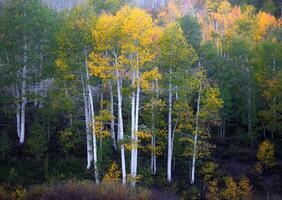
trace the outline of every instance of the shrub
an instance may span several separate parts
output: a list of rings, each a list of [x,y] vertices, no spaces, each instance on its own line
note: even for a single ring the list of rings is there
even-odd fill
[[[14,200],[24,200],[24,198],[26,191],[23,187],[20,186],[16,188],[16,190],[11,192],[11,199]]]
[[[0,200],[9,200],[10,199],[10,195],[8,190],[3,186],[0,186]]]
[[[36,186],[32,188],[27,192],[25,196],[25,200],[61,200],[106,200],[104,199],[111,200],[160,200],[158,199],[167,200],[172,200],[176,199],[173,195],[165,193],[149,190],[138,188],[137,189],[129,187],[116,183],[110,183],[104,182],[100,185],[96,185],[93,181],[76,181],[72,180],[52,187]]]
[[[206,198],[209,200],[216,200],[220,199],[219,192],[218,183],[216,179],[213,180],[208,182],[207,192],[206,194]]]
[[[207,162],[203,165],[201,169],[201,173],[203,177],[203,179],[205,182],[205,183],[209,181],[213,177],[218,166],[216,163],[212,162],[208,161],[210,162]]]
[[[234,181],[232,177],[226,177],[225,179],[225,183],[226,187],[221,191],[221,195],[222,199],[229,200],[236,200],[240,199],[238,197],[237,191],[238,191],[236,182]]]
[[[43,196],[47,194],[49,190],[48,186],[44,185],[40,185],[38,186],[34,186],[32,187],[26,192],[25,197],[24,199],[27,200],[37,200],[41,198]]]
[[[241,200],[251,200],[253,199],[252,186],[251,187],[250,182],[248,178],[244,177],[243,176],[240,180],[238,187],[238,195],[240,199]]]
[[[275,154],[274,149],[274,145],[268,140],[264,140],[259,146],[257,154],[257,158],[262,165],[267,169],[273,168],[276,164]]]
[[[114,161],[111,166],[108,170],[108,171],[105,175],[103,179],[103,182],[107,182],[110,183],[115,182],[119,182],[120,180],[121,173],[118,166]]]

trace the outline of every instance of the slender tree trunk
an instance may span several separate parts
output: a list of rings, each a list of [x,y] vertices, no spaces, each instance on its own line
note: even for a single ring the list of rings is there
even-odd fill
[[[172,181],[172,153],[173,155],[172,148],[172,88],[171,77],[172,71],[170,67],[169,72],[169,97],[168,101],[169,105],[168,118],[168,146],[167,169],[167,181],[170,182]]]
[[[198,132],[199,120],[200,104],[202,88],[202,84],[200,82],[200,85],[198,97],[197,106],[196,121],[196,125],[194,138],[193,153],[192,161],[191,174],[191,178],[190,183],[193,184],[194,184],[195,180],[195,166],[196,160],[197,144]]]
[[[135,142],[135,122],[136,118],[135,111],[136,111],[135,106],[136,97],[134,89],[133,90],[131,94],[131,180],[131,184],[134,185],[134,166],[134,162],[135,160],[134,155],[135,157],[134,146],[136,145]],[[135,82],[135,72],[132,72],[132,88],[134,88]]]
[[[93,161],[94,169],[95,181],[98,185],[99,181],[99,178],[97,162],[98,161],[97,156],[97,145],[95,129],[95,117],[94,108],[92,92],[90,82],[89,84],[90,78],[88,68],[88,66],[87,59],[85,61],[87,85],[88,92],[89,98],[90,109],[91,119],[90,119],[92,123],[92,131],[93,135],[92,136],[93,154]],[[86,50],[85,53],[85,58],[87,58]]]
[[[152,131],[151,142],[151,148],[152,146],[151,155],[151,172],[154,176],[156,173],[156,155],[155,151],[156,145],[155,126],[155,110],[154,106],[152,106],[151,123],[152,123],[151,126]]]
[[[153,134],[152,133],[151,141],[151,145],[153,149],[151,152],[151,172],[154,176],[156,174],[157,170],[156,161],[157,163],[156,156],[156,106],[153,105],[152,107],[152,111],[151,118],[152,124],[151,126]],[[157,100],[159,98],[158,89],[158,82],[156,79],[155,84],[156,96]]]
[[[135,123],[134,128],[135,128],[133,136],[133,144],[134,142],[133,151],[133,169],[132,173],[133,177],[132,186],[135,186],[136,182],[137,171],[138,161],[138,137],[137,132],[138,134],[139,116],[139,112],[140,94],[140,83],[139,76],[139,72],[138,70],[136,75],[137,81],[137,87],[136,96],[135,113]]]
[[[17,131],[18,139],[20,139],[21,131],[21,113],[20,115],[21,111],[21,106],[20,102],[17,101],[19,101],[19,97],[20,97],[18,85],[16,85],[15,88],[16,92],[15,90],[17,102],[16,105],[16,111],[17,109],[16,113],[17,127]]]
[[[87,98],[85,87],[84,79],[83,78],[83,74],[81,75],[83,91],[84,103],[85,118],[86,134],[87,152],[87,169],[90,169],[91,165],[91,163],[93,160],[93,148],[92,143],[91,126],[91,122],[89,110],[89,102]]]
[[[118,140],[121,141],[121,148],[120,146],[121,154],[122,173],[122,183],[125,184],[126,184],[126,171],[125,154],[125,148],[123,142],[124,137],[123,126],[122,106],[122,95],[121,91],[122,85],[122,79],[120,76],[118,68],[118,63],[117,56],[115,53],[115,60],[116,70],[117,86],[118,104]]]
[[[114,150],[117,150],[116,138],[115,131],[115,126],[114,122],[115,124],[114,115],[114,105],[113,90],[112,83],[113,82],[109,81],[110,95],[110,104],[111,120],[111,133],[112,143]]]
[[[21,118],[20,127],[21,125],[20,132],[20,143],[23,144],[25,140],[25,116],[26,98],[26,82],[27,62],[27,46],[25,43],[24,48],[24,64],[22,72],[22,93],[21,110]],[[24,42],[26,40],[24,35]]]
[[[24,44],[23,51],[23,63],[24,65],[22,71],[22,79],[21,92],[22,98],[21,96],[20,121],[20,144],[23,144],[25,140],[25,115],[26,97],[26,83],[27,59],[27,46],[25,28],[25,23],[24,26],[24,33],[23,40]],[[24,5],[23,11],[24,13],[24,18],[26,17],[25,4]]]

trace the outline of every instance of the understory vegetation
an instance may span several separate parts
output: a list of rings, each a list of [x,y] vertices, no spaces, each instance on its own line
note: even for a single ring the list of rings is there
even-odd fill
[[[282,199],[282,6],[279,0],[83,0],[63,1],[43,0],[0,0],[0,200],[49,200],[142,199],[182,199],[233,200]]]

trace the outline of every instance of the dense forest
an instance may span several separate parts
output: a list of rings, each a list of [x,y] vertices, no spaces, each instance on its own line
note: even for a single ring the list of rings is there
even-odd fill
[[[60,0],[0,0],[0,200],[73,199],[85,200],[96,199],[193,199],[222,200],[282,199],[282,2],[277,0]]]

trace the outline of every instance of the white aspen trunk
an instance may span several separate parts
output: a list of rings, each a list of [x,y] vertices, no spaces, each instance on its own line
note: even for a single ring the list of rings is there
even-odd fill
[[[168,101],[169,105],[168,120],[168,146],[167,169],[167,181],[170,182],[172,181],[172,90],[171,75],[172,71],[170,67],[169,72],[169,97]]]
[[[135,104],[132,100],[132,102],[134,105],[132,106],[135,111],[133,114],[134,115],[135,113],[134,121],[133,119],[134,124],[133,128],[134,128],[132,137],[133,141],[132,144],[133,144],[131,156],[132,156],[132,162],[131,160],[132,170],[131,175],[133,180],[132,181],[132,186],[135,186],[136,184],[137,168],[138,162],[137,164],[138,158],[138,138],[137,134],[138,130],[139,113],[140,95],[140,85],[139,76],[139,72],[138,70],[136,74],[137,82],[137,89],[135,98],[136,102]]]
[[[151,152],[151,172],[154,176],[156,174],[157,170],[156,162],[157,162],[156,158],[156,154],[155,150],[156,146],[156,128],[156,106],[153,105],[152,108],[152,113],[151,117],[152,123],[152,129],[153,133],[151,139],[151,145],[153,148],[153,150]],[[156,96],[157,100],[159,98],[158,89],[158,82],[156,79],[155,84]]]
[[[92,92],[90,83],[89,82],[90,78],[88,68],[87,60],[85,60],[86,73],[87,85],[88,92],[89,98],[90,109],[91,119],[90,119],[92,123],[92,131],[93,135],[92,136],[93,154],[93,161],[94,169],[95,181],[98,185],[99,183],[99,178],[97,162],[97,145],[95,129],[95,117],[94,108]]]
[[[118,104],[118,140],[122,141],[122,143],[124,138],[123,125],[122,106],[122,96],[121,92],[122,84],[122,80],[119,74],[118,65],[117,55],[115,53],[115,60],[116,70],[117,86]],[[124,144],[121,144],[121,154],[122,172],[122,183],[125,184],[126,184],[126,171],[125,154],[125,149]]]
[[[119,79],[117,82],[118,104],[118,119],[119,135],[119,139],[123,142],[122,140],[124,139],[123,126],[122,108],[122,103],[121,88],[121,84]],[[122,172],[122,183],[125,184],[126,184],[126,170],[125,155],[125,151],[124,144],[121,144],[121,154]]]
[[[19,97],[20,97],[18,85],[16,85],[15,88],[15,93],[17,101],[16,107],[16,111],[17,109],[16,113],[17,127],[17,131],[18,139],[20,139],[21,131],[21,114],[20,116],[21,110],[21,105],[18,101],[19,101]]]
[[[21,108],[20,103],[17,103],[17,108],[16,108],[17,110],[16,114],[17,126],[17,134],[19,140],[20,138],[21,131],[20,116]]]
[[[199,116],[200,108],[200,104],[202,88],[202,84],[200,82],[200,85],[197,104],[196,123],[196,128],[194,137],[193,154],[192,162],[191,173],[191,178],[190,183],[193,184],[194,184],[195,180],[195,168],[196,158],[197,146],[198,130]]]
[[[155,152],[156,144],[155,127],[155,111],[153,107],[152,109],[152,113],[151,117],[152,123],[152,132],[151,141],[151,145],[153,149],[151,152],[151,172],[154,176],[156,173],[156,154]]]
[[[22,99],[21,106],[20,129],[20,144],[23,144],[25,140],[25,116],[26,98],[26,82],[27,60],[27,44],[25,43],[24,46],[24,64],[22,72]],[[26,42],[25,35],[24,38],[24,43],[25,41]]]
[[[135,92],[133,88],[133,90],[131,94],[131,178],[133,179],[134,175],[133,173],[134,169],[134,146],[136,145],[134,141],[135,127],[135,97]],[[132,72],[132,87],[134,88],[135,81],[135,72]],[[131,184],[133,181],[133,180],[132,181],[131,179]]]
[[[109,81],[110,95],[110,104],[111,120],[111,135],[113,147],[116,151],[117,149],[116,139],[115,130],[115,126],[114,122],[115,124],[114,115],[114,103],[113,92],[112,83],[113,82]]]
[[[84,103],[85,118],[86,134],[87,152],[87,169],[90,169],[91,167],[91,163],[93,160],[93,151],[92,144],[91,127],[91,121],[90,117],[89,108],[90,107],[88,101],[87,102],[87,97],[85,87],[83,76],[83,74],[81,75],[83,91]]]

